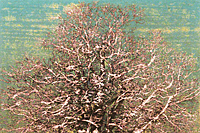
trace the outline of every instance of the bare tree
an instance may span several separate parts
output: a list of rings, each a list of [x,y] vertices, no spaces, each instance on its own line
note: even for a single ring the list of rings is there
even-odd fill
[[[142,11],[134,5],[123,7],[111,5],[99,5],[96,3],[89,4],[81,3],[65,10],[67,17],[65,18],[60,17],[61,21],[55,30],[43,41],[42,46],[51,51],[52,55],[48,60],[31,57],[27,57],[9,71],[4,71],[4,81],[10,85],[6,88],[1,89],[7,101],[2,104],[2,109],[11,111],[9,112],[21,117],[17,118],[16,125],[9,130],[5,129],[2,130],[22,132],[88,132],[135,132],[133,133],[150,132],[158,133],[165,132],[189,132],[194,122],[195,118],[195,114],[192,108],[198,104],[189,105],[190,102],[198,102],[196,98],[200,92],[198,77],[194,75],[198,70],[195,59],[183,53],[177,52],[168,46],[161,36],[160,31],[154,31],[150,33],[148,37],[134,36],[135,24],[142,22]],[[130,30],[126,27],[134,27]]]

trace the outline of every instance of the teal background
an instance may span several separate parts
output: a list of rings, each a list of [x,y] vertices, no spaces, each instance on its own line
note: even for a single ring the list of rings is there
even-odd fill
[[[2,68],[6,67],[11,64],[16,60],[20,59],[24,53],[36,55],[46,56],[44,52],[41,52],[41,48],[36,44],[39,44],[39,40],[44,37],[45,33],[49,30],[53,29],[58,22],[56,18],[59,14],[63,13],[63,6],[72,3],[78,3],[78,0],[1,0],[0,9],[0,67]],[[167,42],[171,43],[173,47],[177,48],[179,50],[185,51],[189,54],[194,54],[194,57],[200,57],[200,39],[200,23],[199,19],[200,11],[199,9],[200,5],[200,0],[182,0],[178,1],[170,0],[112,0],[100,0],[99,3],[109,3],[125,5],[132,4],[134,3],[143,9],[145,9],[145,23],[142,25],[138,25],[137,31],[146,33],[146,31],[154,29],[161,29],[163,32],[163,36]],[[93,0],[85,0],[85,2],[90,2]],[[83,3],[83,0],[79,1]]]

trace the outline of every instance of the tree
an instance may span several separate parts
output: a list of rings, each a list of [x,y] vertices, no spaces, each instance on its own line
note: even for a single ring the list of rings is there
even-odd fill
[[[126,132],[133,132],[137,133],[144,132],[188,132],[194,123],[195,113],[192,108],[198,104],[190,105],[189,102],[197,102],[196,98],[200,92],[198,77],[193,74],[197,72],[196,61],[192,56],[188,56],[184,53],[177,52],[166,44],[161,36],[160,31],[156,31],[150,32],[148,37],[135,36],[134,31],[136,24],[142,23],[142,11],[134,5],[123,7],[108,4],[104,5],[80,3],[64,9],[67,15],[66,18],[59,17],[61,21],[53,32],[49,34],[42,44],[47,49],[52,51],[52,55],[48,60],[31,57],[27,57],[9,71],[3,71],[4,75],[4,81],[10,85],[3,91],[7,100],[2,106],[2,108],[19,117],[14,130],[22,132]],[[129,30],[131,26],[134,27]]]

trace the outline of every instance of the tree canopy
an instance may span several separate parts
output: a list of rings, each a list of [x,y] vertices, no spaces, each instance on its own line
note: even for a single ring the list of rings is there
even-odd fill
[[[181,52],[177,52],[172,48],[168,46],[161,36],[161,32],[157,31],[149,32],[149,37],[136,36],[133,30],[143,22],[142,16],[143,16],[142,10],[134,5],[124,7],[107,4],[103,5],[94,2],[89,4],[83,3],[65,8],[66,17],[60,17],[60,22],[56,28],[42,41],[42,46],[52,52],[52,56],[48,60],[32,57],[27,57],[9,71],[4,71],[4,82],[9,84],[7,88],[1,89],[5,95],[6,102],[2,103],[2,108],[20,117],[12,129],[2,129],[9,131],[13,130],[23,132],[110,132],[133,132],[137,133],[144,132],[186,132],[190,131],[196,117],[195,111],[190,109],[198,104],[190,105],[189,102],[198,102],[196,98],[200,94],[199,79],[192,74],[199,71],[196,65],[196,59]]]

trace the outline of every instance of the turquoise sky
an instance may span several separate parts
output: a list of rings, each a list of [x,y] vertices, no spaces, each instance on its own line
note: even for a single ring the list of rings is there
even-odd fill
[[[74,3],[83,2],[83,0],[28,0],[0,0],[0,52],[0,67],[5,67],[14,62],[14,60],[20,59],[24,54],[25,52],[37,55],[41,54],[43,56],[41,52],[39,52],[41,48],[37,45],[39,38],[44,37],[45,33],[49,30],[54,28],[57,23],[56,17],[62,13],[63,7],[70,3]],[[99,3],[109,3],[125,5],[131,4],[135,4],[139,6],[143,9],[145,9],[145,24],[139,25],[137,31],[142,34],[149,30],[155,29],[159,29],[163,31],[163,36],[167,42],[171,43],[173,47],[191,54],[193,53],[195,57],[200,57],[200,23],[199,18],[200,12],[199,8],[200,6],[200,0],[183,0],[179,1],[175,0],[151,0],[153,1],[145,0],[100,0]],[[84,2],[90,2],[93,0],[87,0]]]

